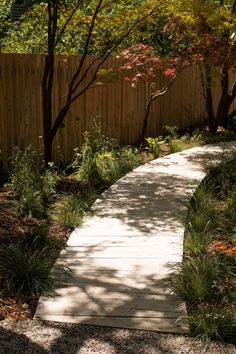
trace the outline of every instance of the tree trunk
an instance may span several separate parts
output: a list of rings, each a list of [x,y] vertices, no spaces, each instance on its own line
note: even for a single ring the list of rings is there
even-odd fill
[[[229,72],[228,74],[229,69],[228,65],[227,64],[223,64],[223,66],[221,70],[221,95],[218,106],[217,113],[217,121],[218,121],[220,125],[227,126],[227,119],[228,113],[230,106],[229,84]]]
[[[48,167],[48,163],[53,161],[52,151],[53,139],[52,141],[51,137],[48,137],[44,139],[44,164],[47,169]]]
[[[208,117],[208,119],[209,131],[212,133],[216,133],[218,128],[218,122],[216,117],[214,113],[213,105],[212,88],[212,79],[211,66],[208,64],[206,64],[205,68],[206,82],[205,95],[206,105],[206,109]]]
[[[143,123],[142,129],[139,141],[138,140],[137,145],[139,145],[139,147],[144,140],[147,128],[148,120],[151,107],[151,105],[154,99],[152,98],[154,97],[151,97],[148,102],[148,104],[147,104],[144,118]]]
[[[43,126],[43,130],[44,152],[44,164],[47,169],[48,163],[52,161],[52,141],[53,141],[51,132],[52,118],[52,87],[54,67],[54,55],[47,55],[45,59],[45,63],[42,84],[42,96]],[[48,150],[51,149],[51,151]]]

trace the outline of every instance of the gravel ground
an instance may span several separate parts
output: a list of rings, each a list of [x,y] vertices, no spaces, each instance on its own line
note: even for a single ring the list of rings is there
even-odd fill
[[[27,320],[23,321],[0,321],[0,354],[46,354],[50,353],[59,354],[186,354],[236,354],[236,345],[217,342],[206,343],[186,336],[160,333],[147,331],[133,330],[72,324],[52,322],[45,322]]]

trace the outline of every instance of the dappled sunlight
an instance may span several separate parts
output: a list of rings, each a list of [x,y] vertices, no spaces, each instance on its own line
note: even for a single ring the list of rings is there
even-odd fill
[[[57,296],[51,299],[42,297],[39,303],[35,317],[39,319],[116,327],[146,329],[165,332],[185,333],[189,331],[186,322],[177,320],[186,316],[186,310],[184,302],[180,297],[170,292],[169,285],[169,280],[175,265],[182,261],[184,228],[181,222],[187,211],[187,205],[196,187],[205,175],[204,169],[205,165],[218,160],[223,150],[222,144],[194,148],[161,158],[139,167],[122,178],[101,195],[93,207],[93,215],[85,221],[83,225],[72,232],[67,244],[67,248],[63,250],[54,268],[56,272],[66,260],[70,271],[67,285],[63,285],[57,289]]]
[[[150,250],[148,250],[146,255],[140,254],[142,262],[136,254],[126,256],[122,259],[112,251],[110,257],[104,257],[94,256],[94,247],[68,247],[64,252],[55,266],[55,271],[65,259],[71,260],[67,263],[71,272],[71,277],[68,285],[57,289],[57,298],[41,298],[37,311],[36,318],[63,320],[88,324],[90,323],[103,325],[128,328],[142,328],[155,330],[158,323],[165,327],[165,330],[171,332],[174,326],[176,332],[185,332],[185,328],[180,323],[178,328],[175,323],[176,318],[184,316],[186,312],[183,302],[178,295],[170,295],[170,290],[167,285],[170,266],[170,257],[163,256],[161,250],[156,249],[153,254],[153,259],[149,256]],[[96,246],[97,252],[107,251],[107,247]],[[173,254],[173,262],[179,260],[179,256]],[[155,262],[159,254],[159,262]],[[80,256],[82,248],[82,256]]]
[[[66,287],[57,290],[58,294],[58,298],[46,299],[42,298],[38,308],[39,317],[50,316],[66,316],[72,322],[77,322],[76,315],[80,318],[80,323],[89,323],[91,317],[97,321],[102,317],[102,324],[106,325],[106,318],[111,319],[117,316],[121,319],[123,318],[124,327],[129,328],[136,327],[137,323],[142,323],[144,318],[147,318],[146,325],[147,329],[155,329],[155,321],[160,320],[164,318],[168,319],[166,326],[170,331],[175,318],[185,315],[185,308],[180,298],[175,295],[170,295],[170,291],[165,284],[168,279],[166,274],[158,274],[158,270],[152,272],[144,271],[127,270],[121,271],[110,268],[98,268],[92,263],[90,272],[84,272],[78,267],[71,267],[72,275],[71,283]],[[180,326],[180,332],[183,330]]]
[[[111,218],[111,226],[114,219],[118,220],[123,227],[124,233],[129,234],[130,229],[135,234],[158,234],[158,232],[178,232],[181,228],[181,224],[179,220],[180,215],[187,211],[185,203],[191,196],[193,188],[196,187],[196,182],[190,179],[168,174],[160,173],[157,170],[155,174],[139,173],[135,175],[135,178],[130,177],[130,181],[119,181],[119,184],[110,189],[110,193],[103,196],[99,203],[95,205],[95,209],[96,221],[99,217],[103,224],[103,218]],[[81,230],[87,227],[86,221]],[[94,221],[89,219],[88,224]],[[107,227],[103,225],[103,230]]]

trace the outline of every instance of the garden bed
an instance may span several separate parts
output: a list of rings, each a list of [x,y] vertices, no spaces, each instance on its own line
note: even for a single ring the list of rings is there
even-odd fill
[[[165,137],[150,138],[146,148],[140,150],[130,147],[121,147],[100,135],[95,139],[88,135],[81,150],[77,152],[67,171],[72,172],[72,176],[67,176],[56,169],[49,171],[35,169],[34,157],[28,149],[25,156],[23,152],[18,155],[13,174],[10,178],[8,187],[0,189],[0,253],[4,254],[6,248],[13,245],[17,250],[18,244],[23,253],[22,243],[26,237],[27,233],[32,232],[36,242],[41,236],[37,229],[40,225],[44,225],[47,230],[46,241],[44,234],[43,239],[46,249],[46,255],[53,253],[52,262],[56,259],[60,251],[64,247],[72,229],[80,225],[97,196],[117,179],[140,164],[145,163],[154,158],[202,144],[206,142],[201,134],[191,137],[187,134],[179,138],[173,130],[169,129]],[[0,298],[0,319],[32,319],[41,293],[36,291],[31,295],[27,289],[26,294],[15,295],[5,291]],[[27,252],[31,249],[37,258],[43,247],[35,250],[30,243],[26,248]],[[27,201],[24,196],[30,196],[34,192],[37,198]],[[25,193],[22,200],[22,190],[27,187]],[[189,303],[191,312],[191,300]],[[211,138],[209,143],[215,139]],[[227,134],[223,138],[228,138]],[[39,194],[43,191],[43,195]]]

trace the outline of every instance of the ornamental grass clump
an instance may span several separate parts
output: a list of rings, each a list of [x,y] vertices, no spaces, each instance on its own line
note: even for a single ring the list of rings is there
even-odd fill
[[[42,224],[37,226],[31,230],[24,233],[22,239],[19,244],[29,250],[32,250],[32,252],[36,251],[40,251],[49,247],[53,246],[53,240],[49,238],[48,233],[48,226],[44,224]]]
[[[184,246],[186,254],[190,254],[195,255],[200,254],[205,252],[210,242],[213,238],[213,234],[203,229],[203,230],[199,232],[191,231],[193,232],[186,231],[184,239]]]
[[[214,206],[212,200],[212,195],[213,191],[211,186],[208,185],[204,183],[197,188],[190,202],[188,213],[183,221],[186,231],[191,234],[197,234],[201,235],[203,233],[207,235],[217,228],[217,222],[214,210]]]
[[[201,303],[209,299],[213,294],[212,290],[214,283],[219,277],[219,271],[217,263],[215,258],[208,257],[208,255],[202,254],[194,257],[185,259],[185,261],[181,264],[176,265],[170,281],[170,285],[172,290],[180,295],[187,301],[197,303]]]
[[[33,252],[23,245],[18,244],[16,245],[11,245],[0,250],[0,274],[1,294],[9,296],[38,296],[43,293],[47,295],[55,295],[55,287],[60,283],[61,277],[59,274],[49,273],[55,261],[55,254],[47,248],[43,248],[42,250]]]
[[[208,308],[203,306],[199,306],[199,307],[189,318],[189,322],[192,335],[196,337],[200,337],[204,340],[218,340],[230,342],[236,343],[236,338],[235,334],[236,332],[236,315],[235,311],[230,311],[226,312],[218,308]]]
[[[59,207],[58,219],[67,227],[72,228],[78,227],[83,221],[84,216],[87,214],[95,200],[96,200],[97,194],[94,190],[90,189],[85,190],[80,193],[71,193],[62,197],[62,202],[61,207]]]

